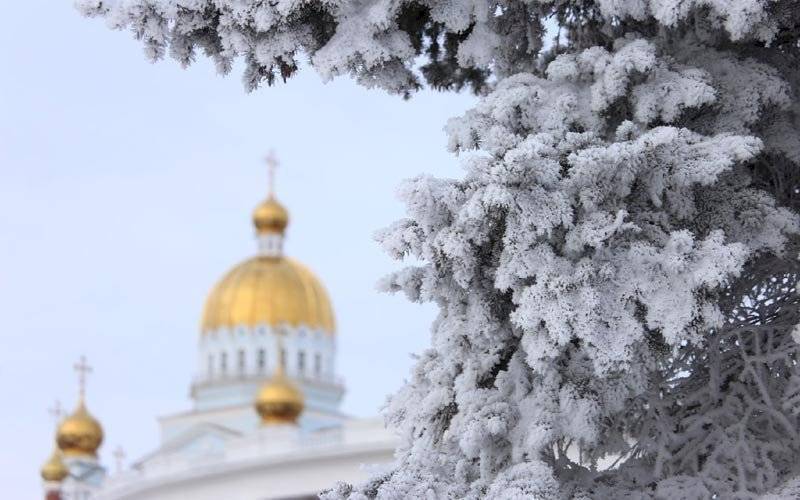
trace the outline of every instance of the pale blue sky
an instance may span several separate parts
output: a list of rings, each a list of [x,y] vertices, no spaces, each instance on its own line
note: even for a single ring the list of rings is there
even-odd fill
[[[89,380],[88,404],[106,428],[102,460],[112,467],[111,451],[121,444],[134,459],[157,444],[156,416],[187,408],[200,312],[208,290],[226,270],[255,251],[249,213],[266,192],[265,152],[274,147],[283,164],[278,174],[278,194],[293,214],[286,251],[309,265],[324,281],[333,299],[339,327],[339,371],[349,386],[343,409],[357,415],[371,415],[408,373],[411,354],[427,346],[433,310],[373,291],[378,278],[395,267],[372,240],[372,233],[403,214],[394,192],[400,180],[425,172],[446,176],[460,175],[457,159],[446,152],[443,124],[472,104],[472,96],[424,92],[408,102],[359,87],[344,77],[325,86],[312,70],[275,87],[245,95],[236,72],[223,80],[205,60],[186,71],[173,62],[148,63],[130,34],[108,31],[101,21],[83,19],[66,3],[33,0],[9,3],[4,10],[6,25],[0,33],[0,276],[1,346],[0,358],[1,428],[6,433],[0,453],[0,478],[4,499],[40,498],[38,468],[50,453],[53,425],[45,410],[57,398],[71,410],[77,391],[72,365],[85,352],[96,371]]]

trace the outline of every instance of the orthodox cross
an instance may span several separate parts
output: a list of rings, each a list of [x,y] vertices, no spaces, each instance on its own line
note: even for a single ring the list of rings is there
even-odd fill
[[[268,166],[268,188],[269,196],[271,199],[274,195],[274,191],[275,171],[279,164],[279,162],[273,150],[270,151],[265,160]]]
[[[63,414],[63,410],[60,403],[57,399],[53,405],[49,408],[47,410],[49,414],[54,420],[57,426],[60,421]]]
[[[123,468],[123,463],[126,456],[124,451],[121,446],[117,446],[113,453],[113,457],[115,458],[116,464],[117,473],[121,472]]]
[[[83,400],[85,395],[85,391],[86,379],[87,374],[92,372],[92,368],[87,364],[86,357],[82,355],[79,360],[79,362],[74,365],[74,370],[78,373],[79,383],[79,392],[81,400]]]

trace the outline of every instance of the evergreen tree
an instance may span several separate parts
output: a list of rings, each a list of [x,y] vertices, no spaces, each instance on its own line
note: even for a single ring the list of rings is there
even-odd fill
[[[468,87],[481,96],[477,106],[447,124],[451,150],[464,156],[465,175],[460,180],[422,176],[403,185],[409,216],[378,234],[384,248],[399,260],[412,255],[423,263],[397,272],[382,282],[385,289],[439,305],[430,348],[420,355],[410,381],[390,400],[386,418],[403,436],[396,464],[364,485],[338,485],[325,498],[475,498],[606,499],[800,498],[800,401],[798,281],[798,220],[800,4],[793,0],[392,0],[81,0],[83,13],[105,17],[112,27],[132,30],[154,60],[168,52],[185,66],[202,49],[224,74],[238,57],[246,63],[244,80],[247,90],[293,75],[302,56],[326,79],[348,73],[365,85],[408,96],[425,84],[447,91]]]

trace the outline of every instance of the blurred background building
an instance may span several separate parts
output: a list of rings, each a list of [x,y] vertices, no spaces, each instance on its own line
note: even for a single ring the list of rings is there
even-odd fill
[[[79,374],[79,397],[74,412],[58,420],[54,451],[41,470],[46,500],[164,500],[175,499],[242,500],[315,498],[317,493],[338,481],[357,482],[367,478],[369,469],[391,461],[396,440],[379,418],[353,419],[338,410],[345,388],[336,371],[336,328],[334,312],[324,286],[305,265],[283,254],[283,244],[290,217],[285,207],[274,197],[271,179],[269,196],[254,210],[253,217],[258,252],[234,267],[212,289],[206,300],[197,348],[197,365],[190,391],[193,406],[186,412],[160,417],[160,446],[125,469],[120,466],[112,473],[96,457],[104,438],[101,423],[88,411],[84,382],[90,369],[84,358],[74,367]],[[270,179],[277,162],[270,155]],[[331,251],[337,251],[336,242],[331,242]],[[121,449],[114,456],[122,459]]]

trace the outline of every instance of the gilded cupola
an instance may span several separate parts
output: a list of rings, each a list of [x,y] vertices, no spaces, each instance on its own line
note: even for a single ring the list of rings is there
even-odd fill
[[[75,410],[62,421],[58,428],[56,438],[58,446],[65,456],[74,456],[95,457],[98,449],[102,443],[104,435],[102,427],[97,419],[90,414],[82,397]]]
[[[289,221],[289,215],[285,207],[276,200],[273,195],[271,195],[256,207],[253,213],[253,223],[258,234],[269,233],[283,233],[288,225]]]
[[[69,471],[63,460],[62,451],[56,447],[53,451],[49,459],[45,462],[40,471],[40,475],[44,481],[58,483],[63,481],[69,475]]]
[[[303,395],[299,388],[285,376],[283,368],[279,366],[272,378],[263,384],[256,397],[255,408],[261,419],[263,425],[286,424],[296,424],[298,419],[304,408],[304,400]]]
[[[277,326],[284,324],[295,326],[303,325],[333,334],[335,329],[332,308],[325,288],[312,272],[302,264],[292,258],[255,256],[237,265],[224,276],[211,291],[205,305],[201,328],[201,332],[206,333],[223,327],[230,328],[241,326],[252,327],[262,324]]]

